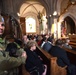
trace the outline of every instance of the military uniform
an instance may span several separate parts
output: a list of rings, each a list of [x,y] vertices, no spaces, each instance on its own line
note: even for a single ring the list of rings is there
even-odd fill
[[[5,50],[6,48],[7,43],[6,45],[5,43],[5,39],[0,38],[0,50]]]
[[[14,57],[10,57],[8,52],[5,52],[6,47],[5,40],[4,40],[0,38],[0,75],[16,75],[14,74],[13,73],[14,69],[22,64],[24,64],[26,59],[25,57],[16,57],[18,58]]]

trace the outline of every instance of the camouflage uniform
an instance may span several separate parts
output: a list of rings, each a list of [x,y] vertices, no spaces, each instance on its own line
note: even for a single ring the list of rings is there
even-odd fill
[[[0,75],[16,75],[14,74],[13,74],[13,70],[17,67],[20,66],[20,65],[25,63],[26,58],[24,57],[16,57],[18,58],[14,57],[10,57],[8,52],[5,52],[6,47],[5,40],[4,40],[0,38]],[[14,69],[13,69],[13,68],[14,68]]]
[[[5,39],[0,38],[0,50],[5,50],[6,48],[7,43],[6,45],[5,43]]]

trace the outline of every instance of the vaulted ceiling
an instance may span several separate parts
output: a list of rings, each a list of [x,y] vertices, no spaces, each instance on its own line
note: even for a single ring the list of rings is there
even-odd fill
[[[24,16],[26,14],[31,13],[38,14],[40,12],[44,13],[44,15],[46,11],[44,7],[45,6],[41,6],[43,5],[39,2],[35,1],[27,1],[25,4],[24,2],[20,8],[20,11],[19,12],[20,16]]]
[[[49,14],[50,15],[51,14],[52,15],[55,10],[58,11],[59,14],[63,13],[64,11],[68,6],[70,1],[68,0],[0,0],[1,1],[2,1],[0,4],[1,6],[2,4],[2,11],[3,11],[10,14],[14,14],[15,16],[15,12],[17,14],[18,13],[22,16],[27,13],[32,12],[36,14],[40,11],[40,12],[44,13],[44,12]]]
[[[76,6],[74,6],[76,4],[76,0],[0,0],[0,11],[1,9],[0,13],[1,11],[9,14],[15,17],[22,16],[20,17],[25,17],[25,15],[29,14],[30,16],[31,12],[34,16],[34,14],[37,15],[38,15],[38,12],[40,12],[45,15],[48,16],[53,15],[53,12],[56,11],[57,11],[59,16],[63,15],[61,14],[65,14],[65,13],[70,11],[70,12],[75,14],[76,8]],[[74,3],[75,1],[75,4]]]

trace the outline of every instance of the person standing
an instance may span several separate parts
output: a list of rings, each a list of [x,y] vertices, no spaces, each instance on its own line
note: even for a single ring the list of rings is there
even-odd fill
[[[8,53],[6,52],[5,51],[7,44],[6,44],[4,39],[2,37],[4,33],[5,28],[4,19],[0,14],[0,75],[10,75],[12,73],[10,73],[12,69],[14,69],[16,67],[21,66],[19,65],[24,64],[27,56],[26,57],[26,52],[23,52],[21,56],[17,57],[10,57]]]

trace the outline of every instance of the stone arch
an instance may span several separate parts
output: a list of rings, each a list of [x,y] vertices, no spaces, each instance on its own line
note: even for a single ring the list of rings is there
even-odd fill
[[[58,0],[57,3],[57,9],[58,15],[60,15],[60,11],[61,3],[63,0]]]
[[[72,18],[76,26],[76,24],[74,14],[73,14],[69,12],[67,13],[66,13],[60,16],[59,21],[60,22],[64,21],[64,19],[68,16]]]
[[[32,12],[30,12],[32,13],[28,12],[21,17],[25,17],[26,20],[27,17],[31,17],[30,16],[36,20],[36,33],[39,34],[39,22],[37,16],[37,14]]]
[[[65,21],[67,22],[66,18],[68,18],[69,20],[71,20],[69,21],[70,23],[69,23],[69,25],[66,26],[70,26],[68,27],[67,33],[72,33],[73,34],[73,33],[76,33],[75,27],[76,28],[76,22],[75,22],[75,17],[74,17],[74,14],[71,13],[69,12],[69,13],[66,13],[62,15],[62,16],[59,18],[59,22],[61,22],[61,23]],[[74,26],[71,25],[71,22],[74,24]],[[70,22],[70,21],[72,21]]]

